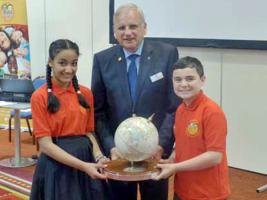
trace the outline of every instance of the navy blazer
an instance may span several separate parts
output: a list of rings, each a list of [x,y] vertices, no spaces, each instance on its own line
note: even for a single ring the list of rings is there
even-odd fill
[[[94,55],[92,78],[92,83],[91,87],[94,97],[95,120],[96,128],[96,133],[98,137],[106,155],[109,157],[110,149],[114,147],[114,135],[117,127],[122,121],[132,116],[133,112],[138,116],[147,118],[155,113],[152,121],[159,131],[159,143],[164,149],[165,155],[164,157],[168,156],[172,149],[173,145],[173,134],[172,130],[174,119],[174,113],[180,101],[178,99],[174,93],[172,85],[172,67],[178,58],[178,53],[177,48],[168,44],[147,40],[145,39],[140,59],[139,72],[138,72],[136,92],[137,96],[135,105],[133,105],[130,94],[127,76],[127,67],[125,55],[121,46],[117,45],[102,51]],[[162,73],[163,78],[154,78]]]

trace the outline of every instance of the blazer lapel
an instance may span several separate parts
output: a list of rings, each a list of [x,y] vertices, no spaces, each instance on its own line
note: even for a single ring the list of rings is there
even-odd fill
[[[152,55],[153,49],[151,45],[145,41],[144,40],[144,44],[143,48],[140,62],[138,75],[137,82],[137,96],[136,101],[138,101],[140,95],[142,90],[144,87],[146,79],[147,79],[148,73],[151,69],[152,65]]]
[[[123,94],[123,97],[121,98],[126,98],[125,101],[126,102],[132,102],[130,93],[128,80],[127,73],[127,64],[124,53],[121,47],[119,45],[116,53],[115,56],[115,61],[114,61],[116,69],[117,69],[118,80],[119,80],[121,90]]]

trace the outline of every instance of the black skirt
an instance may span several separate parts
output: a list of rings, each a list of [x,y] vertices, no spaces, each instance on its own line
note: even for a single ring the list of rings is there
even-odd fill
[[[38,159],[37,165],[35,171],[33,179],[32,188],[30,198],[30,200],[97,200],[104,200],[104,194],[101,181],[92,179],[90,176],[83,172],[60,163],[42,153]],[[70,154],[83,161],[88,162],[95,162],[92,153],[92,145],[89,139],[85,136],[72,136],[68,137],[65,137],[53,139],[56,144]]]

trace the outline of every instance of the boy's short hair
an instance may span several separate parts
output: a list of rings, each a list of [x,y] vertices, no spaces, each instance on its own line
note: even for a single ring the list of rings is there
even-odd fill
[[[185,56],[187,57],[180,58],[173,66],[173,71],[177,69],[191,68],[195,68],[200,77],[204,76],[204,71],[202,63],[196,58],[195,57]]]

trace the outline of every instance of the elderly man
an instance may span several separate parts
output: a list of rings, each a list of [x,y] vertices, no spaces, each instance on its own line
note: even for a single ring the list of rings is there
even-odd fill
[[[172,128],[173,120],[173,114],[179,102],[173,91],[172,82],[172,66],[178,58],[178,49],[171,45],[144,39],[147,29],[147,25],[142,10],[134,4],[126,4],[119,7],[116,11],[113,18],[114,26],[114,34],[119,44],[95,54],[94,59],[92,75],[92,90],[94,95],[95,109],[96,131],[106,155],[111,157],[112,161],[121,157],[114,144],[114,138],[115,130],[121,122],[135,114],[146,118],[154,114],[153,122],[159,131],[160,139],[158,149],[155,153],[154,157],[158,159],[168,156],[171,151],[173,144]],[[143,181],[139,182],[140,192],[142,200],[167,200],[168,186],[168,179],[157,181]],[[114,200],[137,200],[137,182],[129,182],[111,181],[111,186]]]

